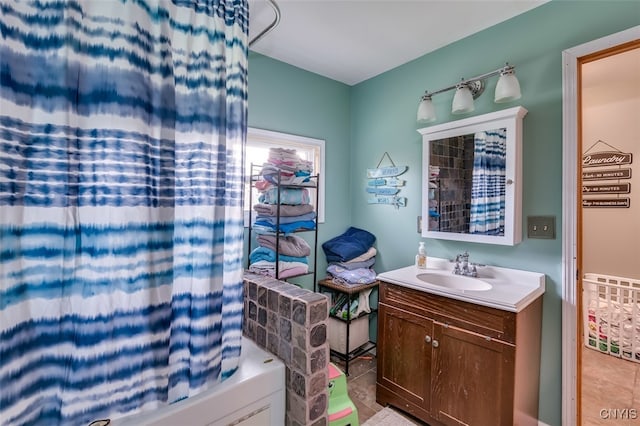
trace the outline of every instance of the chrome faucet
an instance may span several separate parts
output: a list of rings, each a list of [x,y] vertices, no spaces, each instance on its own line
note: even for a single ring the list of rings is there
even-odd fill
[[[476,265],[469,263],[469,255],[467,251],[456,256],[456,261],[455,267],[453,271],[454,274],[472,277],[477,277],[477,272]]]

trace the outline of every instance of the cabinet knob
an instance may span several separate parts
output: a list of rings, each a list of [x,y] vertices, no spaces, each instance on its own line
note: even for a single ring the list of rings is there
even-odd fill
[[[437,340],[433,340],[432,345],[435,348],[439,347],[439,342]]]
[[[432,340],[431,336],[427,335],[425,337],[425,341],[426,343],[430,343]]]

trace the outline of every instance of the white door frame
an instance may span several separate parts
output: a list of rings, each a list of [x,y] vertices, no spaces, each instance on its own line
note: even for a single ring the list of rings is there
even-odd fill
[[[577,377],[577,321],[581,321],[577,316],[577,281],[576,277],[577,266],[576,262],[577,250],[577,203],[578,151],[578,59],[587,55],[620,45],[640,38],[640,25],[624,31],[607,36],[566,50],[562,52],[563,68],[563,203],[562,225],[563,233],[562,240],[563,250],[562,267],[563,271],[562,334],[562,425],[576,425]]]

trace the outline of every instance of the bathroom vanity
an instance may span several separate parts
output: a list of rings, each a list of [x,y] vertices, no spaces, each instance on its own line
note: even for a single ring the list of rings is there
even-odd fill
[[[392,405],[432,425],[470,425],[474,426],[521,425],[537,425],[539,384],[542,296],[545,284],[543,274],[488,266],[479,268],[477,279],[452,274],[453,265],[448,260],[429,258],[426,271],[413,266],[379,274],[380,288],[378,334],[376,399],[380,405]]]

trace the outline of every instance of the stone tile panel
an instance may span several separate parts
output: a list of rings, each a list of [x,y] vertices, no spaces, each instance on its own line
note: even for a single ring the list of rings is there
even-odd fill
[[[245,298],[243,320],[243,332],[245,336],[254,340],[257,344],[280,358],[286,365],[286,425],[311,425],[324,426],[328,424],[327,411],[328,405],[327,374],[329,358],[329,348],[327,337],[328,300],[326,296],[272,278],[246,272],[244,282]]]

